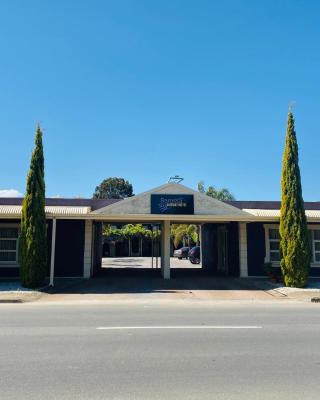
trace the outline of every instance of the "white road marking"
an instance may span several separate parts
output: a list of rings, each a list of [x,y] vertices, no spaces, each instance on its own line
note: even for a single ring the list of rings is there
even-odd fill
[[[155,329],[209,329],[262,329],[262,326],[239,326],[217,325],[187,325],[183,326],[177,325],[179,326],[104,326],[98,327],[95,329],[100,330],[134,330]]]

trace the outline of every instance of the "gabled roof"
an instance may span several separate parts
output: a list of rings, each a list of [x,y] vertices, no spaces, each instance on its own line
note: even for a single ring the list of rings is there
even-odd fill
[[[151,215],[151,194],[192,194],[194,197],[194,214],[187,218],[194,219],[199,216],[222,217],[235,218],[235,220],[248,217],[247,213],[234,206],[210,197],[204,194],[200,193],[181,184],[173,183],[168,183],[133,197],[127,198],[117,203],[96,210],[90,213],[101,217],[106,216],[127,216],[132,217],[147,216],[149,215],[163,219],[169,219],[170,215],[156,214]],[[176,216],[175,214],[174,219],[181,219],[186,217],[184,216]]]

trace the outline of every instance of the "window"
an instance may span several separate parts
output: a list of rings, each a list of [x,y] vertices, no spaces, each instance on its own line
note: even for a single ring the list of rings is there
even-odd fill
[[[15,226],[0,226],[0,264],[18,264],[18,246],[19,228]]]
[[[274,262],[280,262],[280,250],[279,252],[280,244],[280,237],[278,228],[269,228],[268,231],[268,243],[269,257],[269,261]]]
[[[318,263],[320,263],[320,229],[313,229],[309,232],[311,232],[312,253],[313,257],[313,262]]]
[[[280,238],[279,229],[278,225],[265,225],[266,252],[265,262],[269,262],[280,263],[280,253],[279,249],[280,243]],[[320,264],[320,226],[308,226],[308,229],[312,254],[312,264]]]

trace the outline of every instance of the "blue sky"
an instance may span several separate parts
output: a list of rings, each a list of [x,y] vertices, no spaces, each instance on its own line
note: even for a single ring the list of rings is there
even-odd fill
[[[304,196],[306,200],[320,200],[320,190],[318,186],[320,137],[319,133],[320,5],[318,1],[276,0],[209,1],[165,0],[161,1],[33,0],[28,1],[3,0],[0,4],[0,126],[2,150],[0,160],[0,190],[11,189],[23,193],[34,139],[35,124],[39,121],[44,131],[47,196],[90,197],[96,185],[107,176],[120,176],[129,180],[137,193],[165,183],[171,175],[179,174],[185,178],[184,183],[194,188],[200,179],[217,187],[227,187],[239,199],[280,199],[280,173],[288,106],[289,101],[294,100]]]

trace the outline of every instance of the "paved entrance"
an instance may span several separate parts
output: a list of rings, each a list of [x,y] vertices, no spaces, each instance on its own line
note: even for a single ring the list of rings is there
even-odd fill
[[[77,302],[81,301],[112,302],[130,302],[128,303],[140,302],[149,304],[160,301],[194,301],[239,300],[282,300],[287,298],[274,290],[265,290],[260,287],[259,283],[255,280],[239,278],[222,278],[206,276],[192,276],[193,271],[190,271],[190,275],[186,277],[179,277],[172,275],[171,280],[163,280],[161,275],[160,270],[140,269],[128,274],[127,270],[123,272],[122,276],[119,270],[110,270],[106,269],[101,274],[89,280],[72,280],[68,281],[64,280],[57,280],[56,285],[49,293],[51,294],[42,300],[47,301],[66,301]],[[182,269],[176,269],[177,273]]]
[[[190,299],[197,300],[242,300],[271,300],[277,297],[282,297],[264,290],[257,284],[257,280],[227,277],[218,277],[210,275],[201,269],[201,265],[194,265],[188,260],[171,259],[171,280],[162,280],[160,264],[158,268],[151,268],[151,257],[125,257],[123,258],[103,258],[103,267],[95,277],[88,280],[56,280],[56,285],[51,292],[57,298],[75,300],[81,299],[120,300],[130,301],[141,300],[145,301],[156,300],[186,300]]]
[[[152,269],[152,257],[124,257],[112,258],[102,258],[102,268],[125,269],[131,268],[134,269]],[[201,264],[193,264],[188,260],[180,260],[174,257],[170,257],[170,268],[173,269],[179,268],[186,269],[201,269]],[[153,261],[153,265],[156,269],[156,259],[154,256]],[[160,268],[160,257],[158,257],[158,268]]]

